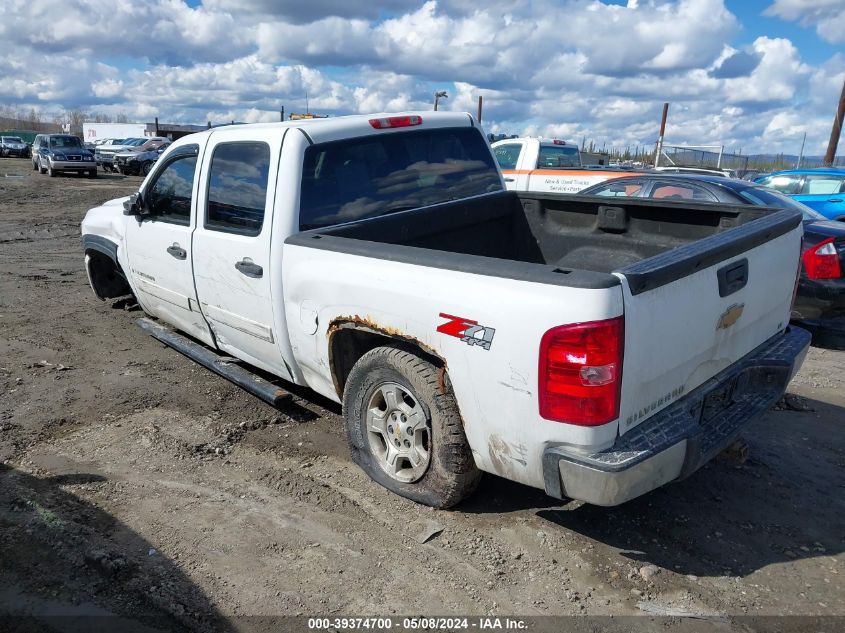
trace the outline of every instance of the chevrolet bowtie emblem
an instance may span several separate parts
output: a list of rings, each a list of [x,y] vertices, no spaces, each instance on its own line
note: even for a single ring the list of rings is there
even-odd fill
[[[717,330],[729,328],[736,323],[742,314],[744,309],[744,304],[733,304],[722,313],[717,323]]]

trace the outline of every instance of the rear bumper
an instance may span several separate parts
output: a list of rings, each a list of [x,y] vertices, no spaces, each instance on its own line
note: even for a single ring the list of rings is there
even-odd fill
[[[802,319],[820,319],[841,316],[845,316],[845,278],[825,280],[807,280],[802,278],[799,282],[799,286],[793,310],[793,318]]]
[[[747,424],[775,404],[802,363],[810,343],[810,333],[791,325],[784,334],[770,340],[690,393],[619,438],[612,448],[593,454],[580,454],[561,446],[547,448],[542,458],[546,493],[557,498],[571,498],[602,506],[618,505],[670,482],[687,477],[733,442]]]

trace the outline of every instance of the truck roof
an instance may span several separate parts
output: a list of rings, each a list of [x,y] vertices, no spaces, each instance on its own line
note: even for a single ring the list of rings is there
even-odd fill
[[[368,122],[373,119],[385,119],[393,117],[421,117],[422,123],[417,125],[401,127],[396,129],[428,129],[442,127],[475,126],[474,118],[468,113],[444,111],[424,111],[417,112],[379,113],[268,123],[241,124],[217,127],[183,137],[178,141],[194,138],[199,134],[239,137],[244,129],[265,130],[269,133],[282,131],[288,128],[299,128],[315,142],[324,142],[356,136],[364,136],[370,134],[390,132],[392,129],[376,129]]]
[[[504,139],[495,142],[491,145],[496,146],[501,144],[531,141],[536,141],[542,146],[549,146],[554,145],[569,146],[578,149],[578,143],[571,141],[566,141],[562,139],[542,137],[537,137],[528,136],[524,137],[519,137]]]

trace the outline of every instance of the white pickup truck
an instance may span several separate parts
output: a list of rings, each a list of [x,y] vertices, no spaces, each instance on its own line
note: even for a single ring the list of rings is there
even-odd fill
[[[174,141],[132,198],[113,200],[89,211],[81,226],[86,266],[93,291],[103,300],[132,293],[150,318],[139,321],[151,334],[273,404],[285,397],[284,381],[301,385],[342,404],[351,456],[374,480],[402,496],[437,507],[449,507],[471,493],[483,471],[543,489],[552,496],[613,506],[691,473],[733,441],[744,426],[778,400],[805,355],[810,335],[788,324],[801,244],[801,214],[790,210],[518,193],[506,191],[488,144],[470,115],[430,112],[418,114],[386,114],[216,128]],[[282,379],[268,382],[253,367]]]
[[[493,151],[504,177],[507,190],[558,193],[575,193],[611,178],[635,175],[636,172],[611,168],[585,168],[582,164],[579,150],[576,144],[557,139],[546,139],[535,137],[522,137],[501,140],[492,144]]]

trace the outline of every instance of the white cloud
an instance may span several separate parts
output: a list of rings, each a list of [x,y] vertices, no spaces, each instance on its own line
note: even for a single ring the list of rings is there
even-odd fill
[[[209,0],[194,8],[180,0],[119,1],[5,0],[0,8],[0,102],[52,111],[75,107],[108,113],[126,112],[131,119],[200,123],[207,121],[275,121],[282,106],[289,112],[304,111],[306,91],[311,111],[335,115],[354,112],[430,109],[434,89],[446,89],[450,94],[440,107],[475,113],[479,94],[484,96],[484,128],[498,132],[535,132],[579,141],[582,137],[619,146],[654,143],[662,102],[670,100],[669,134],[674,142],[735,144],[770,151],[791,147],[797,126],[804,125],[813,144],[827,138],[834,103],[845,75],[845,59],[840,55],[811,67],[787,38],[761,37],[751,43],[742,40],[742,27],[721,0],[629,0],[628,4],[594,0],[535,0],[521,4],[508,0],[390,0],[377,4],[363,1]],[[828,35],[835,29],[838,2],[778,0],[769,8],[771,14],[816,25]]]
[[[805,26],[815,27],[820,37],[832,44],[845,43],[845,4],[840,0],[776,0],[763,12],[767,15],[776,16],[789,21],[796,21]]]

